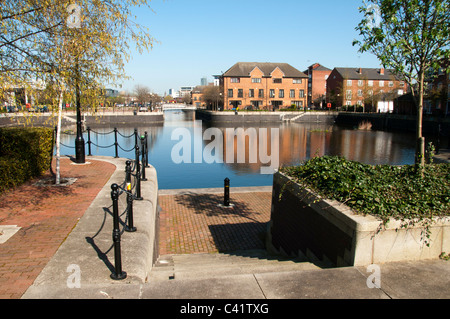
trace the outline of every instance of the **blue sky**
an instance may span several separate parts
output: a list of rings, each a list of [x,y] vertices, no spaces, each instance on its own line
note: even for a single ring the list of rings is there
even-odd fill
[[[126,66],[126,73],[134,79],[123,83],[122,88],[131,92],[136,84],[148,86],[153,92],[160,94],[168,93],[170,88],[178,89],[182,86],[199,86],[201,77],[207,77],[209,81],[213,79],[212,75],[224,72],[237,62],[283,62],[288,63],[302,71],[312,64],[317,62],[331,69],[335,67],[379,67],[380,63],[376,57],[368,53],[360,54],[357,47],[352,46],[352,41],[359,37],[355,28],[362,18],[357,8],[362,5],[362,0],[233,0],[154,0],[149,3],[153,11],[141,8],[135,11],[139,23],[149,28],[152,36],[157,41],[151,51],[141,54],[132,51],[133,58]]]

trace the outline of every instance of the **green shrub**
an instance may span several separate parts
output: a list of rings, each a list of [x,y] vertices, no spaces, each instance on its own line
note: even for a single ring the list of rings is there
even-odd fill
[[[431,218],[435,216],[450,216],[450,164],[430,164],[425,166],[423,178],[413,165],[394,166],[390,165],[369,165],[347,160],[341,157],[324,156],[311,159],[300,166],[280,168],[280,171],[291,177],[297,182],[309,188],[324,197],[343,202],[356,211],[363,214],[369,214],[377,216],[387,223],[391,217],[402,220],[415,218],[421,220]]]
[[[1,182],[0,191],[2,193],[5,189],[16,186],[34,177],[40,176],[50,169],[53,146],[53,130],[48,128],[0,128],[0,184]]]

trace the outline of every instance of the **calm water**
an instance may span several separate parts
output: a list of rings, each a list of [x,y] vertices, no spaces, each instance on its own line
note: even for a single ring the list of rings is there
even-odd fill
[[[251,145],[248,141],[244,144],[226,138],[226,128],[241,128],[248,130],[251,126],[238,125],[234,127],[231,125],[216,127],[214,131],[222,133],[217,140],[205,139],[204,134],[208,129],[206,122],[200,127],[195,119],[195,113],[191,111],[165,111],[165,125],[148,127],[137,127],[139,134],[149,133],[149,162],[157,169],[159,189],[223,187],[224,179],[229,177],[232,187],[243,186],[272,186],[272,175],[260,175],[260,168],[269,164],[259,153],[261,147],[265,146],[268,151],[262,153],[269,156],[271,148],[279,151],[279,164],[284,166],[298,164],[314,156],[329,155],[337,155],[344,156],[348,159],[370,164],[390,164],[397,165],[414,163],[414,134],[376,131],[358,131],[331,125],[317,124],[285,124],[256,127],[268,132],[270,138],[271,128],[279,129],[279,140]],[[93,155],[115,156],[115,147],[105,147],[114,144],[114,134],[108,134],[114,127],[92,127],[91,140],[93,144],[91,148]],[[130,152],[134,145],[134,137],[127,137],[133,134],[135,127],[119,127],[119,156],[134,159],[135,155],[134,150]],[[62,146],[61,155],[74,155],[74,136],[63,134],[61,138]],[[176,164],[173,159],[172,150],[189,144],[190,160],[186,160],[189,154],[182,152],[174,152],[186,156],[184,163]],[[244,163],[238,163],[237,155],[246,153]],[[227,154],[234,151],[234,159],[232,163],[226,159]],[[224,149],[205,152],[211,149],[213,145],[222,145]],[[172,139],[173,131],[185,133],[184,139],[177,135]],[[256,161],[249,159],[256,154]],[[87,143],[87,133],[83,135]],[[88,153],[86,146],[86,158]],[[185,147],[185,152],[189,149]]]

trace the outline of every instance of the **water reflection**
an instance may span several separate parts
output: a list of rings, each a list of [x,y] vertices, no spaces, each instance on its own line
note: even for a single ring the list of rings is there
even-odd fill
[[[165,124],[158,126],[145,126],[137,127],[139,134],[149,133],[149,162],[157,168],[159,189],[223,187],[223,181],[227,176],[231,181],[231,186],[258,186],[271,185],[273,176],[260,174],[262,167],[266,167],[271,163],[267,161],[277,151],[279,165],[296,165],[315,156],[332,155],[344,156],[348,159],[370,164],[412,164],[414,160],[414,135],[410,134],[375,131],[360,131],[319,124],[311,124],[251,125],[230,124],[213,127],[220,140],[215,141],[216,136],[207,136],[208,130],[212,128],[208,123],[195,121],[195,111],[165,111]],[[114,156],[114,147],[106,147],[114,144],[113,127],[93,127],[91,135],[93,155]],[[178,164],[172,158],[172,150],[181,140],[172,138],[172,132],[181,128],[189,133],[188,140],[192,160]],[[126,152],[134,147],[134,127],[118,127],[119,156],[134,159],[134,151]],[[69,146],[74,144],[74,135],[62,135],[62,143]],[[62,147],[61,154],[74,155],[74,147]],[[233,133],[238,128],[246,134],[227,135],[227,129]],[[267,133],[267,139],[261,135],[261,131]],[[213,145],[220,145],[220,149],[214,149]],[[248,136],[253,136],[256,131],[256,140]],[[278,133],[278,138],[274,139],[274,133]],[[87,133],[83,135],[87,142]],[[200,153],[200,162],[197,160]]]

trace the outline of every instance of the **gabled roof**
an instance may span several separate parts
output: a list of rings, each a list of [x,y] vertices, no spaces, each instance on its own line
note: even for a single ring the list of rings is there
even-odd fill
[[[391,69],[384,69],[384,74],[381,75],[380,68],[350,68],[336,67],[335,69],[344,79],[367,80],[386,80],[386,81],[395,79],[396,80],[400,80],[398,76],[395,75]]]
[[[318,63],[315,63],[308,67],[308,69],[303,73],[307,73],[308,72],[310,68],[315,71],[332,71],[332,70]]]
[[[251,71],[257,67],[262,71],[265,77],[270,77],[270,75],[277,67],[286,75],[283,77],[292,78],[303,78],[307,77],[304,73],[298,70],[290,65],[286,63],[272,63],[250,62],[238,62],[223,74],[224,77],[246,77],[250,76]]]

